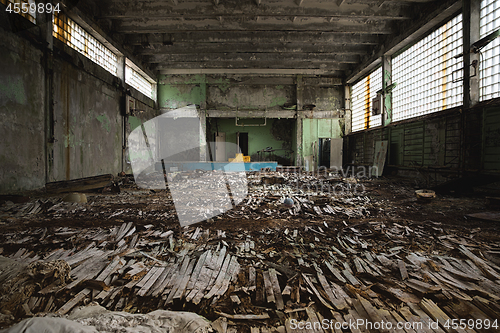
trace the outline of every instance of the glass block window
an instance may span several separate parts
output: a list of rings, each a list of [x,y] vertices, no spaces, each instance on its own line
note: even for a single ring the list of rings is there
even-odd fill
[[[463,49],[462,32],[462,15],[460,14],[405,51],[393,58],[392,63],[392,79],[397,85],[393,91],[393,121],[397,121],[423,115],[461,105],[463,101],[462,64],[462,57],[453,58],[461,53]]]
[[[368,75],[352,86],[351,90],[352,108],[352,132],[358,131],[371,128],[382,125],[382,115],[372,115],[372,101],[377,95],[377,91],[382,90],[382,68],[380,67]]]
[[[125,82],[142,93],[146,96],[154,100],[155,100],[154,86],[153,80],[149,78],[146,74],[140,71],[133,68],[133,64],[127,59],[125,69]]]
[[[483,100],[500,97],[500,37],[498,37],[481,50],[480,61],[480,92],[481,100]],[[480,25],[480,38],[483,38],[500,28],[500,0],[481,0]]]
[[[91,35],[63,13],[53,15],[53,36],[65,43],[105,69],[112,74],[116,76],[118,67],[117,56],[103,44]]]
[[[38,9],[37,5],[35,0],[0,0],[1,3],[7,6],[7,12],[12,13],[10,12],[17,13],[29,20],[33,23],[36,23],[36,16]],[[44,7],[40,8],[40,12],[45,12],[45,5],[41,5]],[[50,3],[47,12],[50,7],[50,11],[52,11],[53,7]],[[18,4],[15,6],[14,8],[14,4]]]

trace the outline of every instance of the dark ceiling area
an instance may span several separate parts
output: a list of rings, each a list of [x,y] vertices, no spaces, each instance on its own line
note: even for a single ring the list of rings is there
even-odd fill
[[[414,26],[421,27],[429,18],[459,2],[423,0],[402,1],[398,0],[383,1],[351,0],[165,0],[161,1],[141,0],[84,0],[77,3],[77,8],[150,70],[157,73],[180,73],[198,70],[216,71],[229,70],[240,70],[297,74],[313,74],[346,78],[370,58],[385,48],[388,43],[399,38],[401,34]]]

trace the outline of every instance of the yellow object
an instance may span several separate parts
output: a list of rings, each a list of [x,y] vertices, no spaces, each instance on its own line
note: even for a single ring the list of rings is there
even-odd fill
[[[250,162],[250,156],[243,156],[243,154],[236,154],[236,157],[234,158],[229,158],[228,161],[231,162],[243,162],[247,163]]]

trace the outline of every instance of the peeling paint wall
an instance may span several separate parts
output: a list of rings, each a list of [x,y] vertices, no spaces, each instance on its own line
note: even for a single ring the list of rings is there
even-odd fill
[[[196,104],[203,109],[210,110],[281,110],[283,105],[296,103],[295,87],[292,78],[243,76],[231,75],[227,76],[213,75],[179,75],[171,76],[161,75],[159,80],[158,91],[159,108],[164,109],[176,109],[191,104]]]
[[[38,49],[28,40],[18,35],[5,31],[0,32],[0,129],[2,136],[0,147],[0,193],[11,193],[42,188],[47,182],[74,179],[131,170],[123,159],[123,146],[131,125],[135,126],[157,115],[153,101],[147,100],[149,104],[139,108],[136,115],[124,116],[124,92],[119,80],[104,69],[78,53],[55,40],[53,72],[53,123],[49,122],[50,117],[45,111],[46,101],[46,73],[43,66],[43,52]],[[53,126],[53,143],[47,140],[50,127]],[[135,90],[130,93],[134,95],[140,94]]]
[[[9,193],[42,187],[45,183],[44,132],[44,115],[43,111],[45,86],[44,81],[44,72],[40,63],[42,56],[42,52],[30,46],[29,42],[9,32],[3,31],[0,37],[0,129],[1,136],[0,143],[0,193]]]
[[[64,60],[55,59],[54,74],[54,118],[55,124],[54,131],[55,141],[52,147],[49,162],[49,181],[67,180],[109,173],[115,174],[121,171],[122,163],[123,118],[120,109],[122,94],[118,89],[77,68]]]

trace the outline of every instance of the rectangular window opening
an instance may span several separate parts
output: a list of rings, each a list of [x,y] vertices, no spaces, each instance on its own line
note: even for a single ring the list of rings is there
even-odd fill
[[[481,50],[480,59],[480,101],[500,97],[500,38],[499,36]],[[481,0],[480,23],[480,38],[483,38],[500,28],[500,0]]]
[[[463,51],[462,32],[462,15],[460,14],[400,54],[392,59],[392,81],[397,84],[392,94],[393,108],[393,121],[398,121],[431,113],[462,105],[463,101],[463,81],[455,79],[462,76],[462,57],[454,58]]]
[[[382,89],[382,68],[380,67],[368,75],[352,86],[351,94],[352,104],[352,132],[358,131],[375,127],[382,125],[382,113],[375,115],[372,114],[373,104],[372,106],[373,99],[377,97],[377,92]]]
[[[142,93],[146,96],[156,101],[155,86],[156,88],[155,81],[152,79],[135,65],[128,59],[126,59],[125,70],[125,82]]]
[[[99,41],[71,19],[62,13],[54,13],[53,18],[53,36],[79,52],[111,73],[116,76],[118,67],[118,57],[110,50]]]

